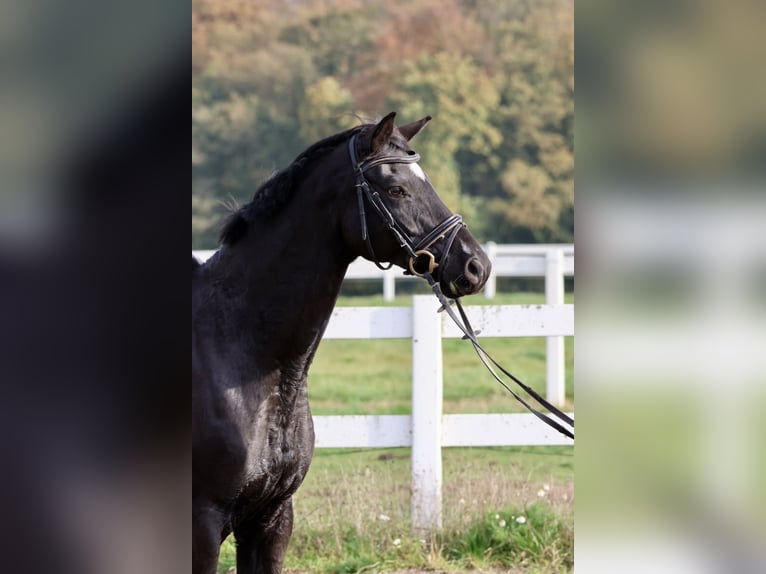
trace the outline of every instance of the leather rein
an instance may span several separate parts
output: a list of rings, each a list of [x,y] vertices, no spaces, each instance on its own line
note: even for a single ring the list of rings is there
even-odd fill
[[[521,381],[494,359],[479,343],[477,339],[478,332],[473,329],[459,299],[449,300],[444,296],[439,285],[430,273],[426,273],[425,277],[434,293],[442,305],[438,312],[445,311],[464,334],[463,338],[470,341],[481,361],[496,381],[500,383],[513,397],[538,418],[565,436],[574,439],[574,420],[540,395],[533,389]],[[493,365],[503,374],[508,377],[525,391],[542,406],[562,422],[556,420],[549,415],[535,408],[515,392],[509,386],[494,369]],[[461,317],[459,319],[451,307],[453,303],[458,310]],[[567,426],[571,427],[571,431]]]
[[[349,140],[348,149],[356,180],[355,186],[357,193],[362,235],[372,261],[382,270],[390,269],[394,263],[383,266],[375,254],[370,238],[366,219],[365,198],[368,200],[401,247],[407,250],[409,274],[426,279],[442,306],[439,311],[445,311],[464,334],[463,338],[470,341],[480,359],[490,373],[513,397],[538,418],[565,436],[574,439],[574,420],[553,405],[497,362],[477,341],[478,332],[473,329],[459,299],[447,300],[433,274],[440,267],[446,267],[451,247],[458,232],[465,226],[460,215],[454,214],[440,223],[416,242],[412,240],[383,202],[378,192],[369,184],[364,175],[367,170],[383,164],[414,163],[420,160],[420,154],[411,151],[408,156],[384,156],[369,159],[360,163],[356,151],[356,133]],[[540,405],[548,409],[551,415],[537,409],[511,389],[497,372],[493,366],[523,389]],[[429,248],[446,236],[446,243],[439,262]],[[419,260],[426,262],[426,268],[419,272],[416,266]],[[460,317],[452,309],[453,303],[458,310]],[[555,420],[552,415],[560,420]]]

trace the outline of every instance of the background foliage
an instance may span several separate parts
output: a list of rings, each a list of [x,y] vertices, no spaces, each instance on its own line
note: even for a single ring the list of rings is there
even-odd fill
[[[192,248],[212,248],[227,203],[249,201],[260,182],[276,169],[287,166],[298,153],[318,139],[396,109],[403,124],[429,114],[435,118],[415,145],[437,190],[451,208],[462,213],[479,239],[501,242],[568,242],[573,240],[573,0],[427,0],[383,2],[368,0],[193,0],[192,157]]]

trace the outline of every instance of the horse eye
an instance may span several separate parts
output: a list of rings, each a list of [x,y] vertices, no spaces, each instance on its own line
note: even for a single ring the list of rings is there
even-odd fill
[[[406,191],[401,187],[399,186],[395,186],[388,188],[387,192],[391,197],[398,198],[402,197],[406,195]]]

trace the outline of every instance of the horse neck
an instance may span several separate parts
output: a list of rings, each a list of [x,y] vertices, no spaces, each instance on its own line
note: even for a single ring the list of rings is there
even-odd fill
[[[314,186],[309,181],[280,212],[268,220],[258,221],[238,243],[228,247],[219,264],[228,268],[231,273],[229,288],[235,288],[241,294],[233,311],[238,325],[254,345],[254,359],[260,362],[276,360],[276,367],[289,372],[291,379],[304,378],[333,309],[347,268],[353,257],[343,243],[336,216],[328,211],[333,202],[320,199],[325,196],[320,185]]]

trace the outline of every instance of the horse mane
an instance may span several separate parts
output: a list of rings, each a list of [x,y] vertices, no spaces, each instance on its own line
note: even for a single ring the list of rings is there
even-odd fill
[[[219,243],[226,245],[230,245],[236,242],[244,236],[251,223],[257,218],[269,218],[276,214],[289,200],[312,165],[339,145],[347,141],[355,133],[361,130],[365,126],[357,126],[346,131],[334,135],[314,143],[297,157],[288,167],[273,174],[257,189],[252,200],[228,216],[223,225],[219,237]]]

